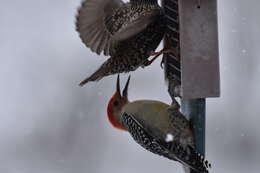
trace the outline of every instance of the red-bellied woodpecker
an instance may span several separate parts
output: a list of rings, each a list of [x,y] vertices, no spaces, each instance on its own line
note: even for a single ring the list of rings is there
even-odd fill
[[[172,51],[163,50],[157,53],[153,53],[161,41],[164,35],[166,27],[166,21],[164,12],[158,4],[157,0],[131,0],[127,3],[124,3],[120,0],[84,0],[81,7],[79,8],[76,23],[77,30],[83,43],[94,52],[98,54],[102,53],[110,56],[94,73],[80,83],[80,87],[90,81],[97,81],[106,76],[119,73],[124,73],[136,70],[139,67],[150,65],[155,58],[148,60],[151,55],[155,55],[155,57],[163,53],[168,53]]]
[[[207,168],[211,166],[202,156],[195,151],[194,146],[193,135],[190,123],[182,114],[179,110],[169,105],[159,101],[151,100],[139,100],[131,102],[128,99],[128,88],[130,77],[129,77],[121,96],[119,76],[118,74],[117,83],[117,90],[108,103],[107,112],[110,123],[116,128],[123,130],[128,131],[136,142],[149,151],[173,160],[178,161],[184,165],[184,167],[189,167],[197,172],[206,173],[208,172]]]

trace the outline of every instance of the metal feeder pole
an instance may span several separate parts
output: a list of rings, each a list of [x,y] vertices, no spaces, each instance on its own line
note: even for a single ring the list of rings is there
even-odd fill
[[[164,46],[178,51],[179,57],[169,54],[165,54],[163,58],[164,62],[165,76],[169,83],[168,90],[174,102],[177,96],[181,97],[181,107],[182,111],[187,118],[190,119],[193,125],[193,130],[195,138],[195,147],[200,154],[205,155],[206,102],[207,97],[220,97],[220,81],[219,68],[218,45],[217,11],[217,0],[161,0],[166,14],[167,20],[167,28],[164,42]],[[189,173],[195,173],[191,169]]]
[[[190,119],[193,125],[193,130],[195,137],[195,146],[198,152],[204,155],[205,155],[205,139],[206,119],[206,100],[205,98],[201,98],[199,99],[182,99],[181,104],[182,108],[182,112],[186,115],[188,119]]]

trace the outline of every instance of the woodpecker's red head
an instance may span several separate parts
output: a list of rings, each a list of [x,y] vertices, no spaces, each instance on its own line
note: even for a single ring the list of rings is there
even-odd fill
[[[121,96],[120,87],[120,79],[118,74],[117,81],[117,89],[113,96],[111,98],[108,104],[107,110],[108,118],[110,122],[114,127],[119,129],[121,130],[125,130],[125,129],[121,123],[120,121],[121,111],[124,105],[125,105],[129,102],[128,99],[128,87],[130,79],[130,75],[123,90],[123,92]]]

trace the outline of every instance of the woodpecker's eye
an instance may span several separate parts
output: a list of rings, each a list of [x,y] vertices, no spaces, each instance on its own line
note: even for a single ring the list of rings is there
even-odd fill
[[[119,102],[117,101],[118,100],[114,101],[113,105],[116,106],[118,106]]]

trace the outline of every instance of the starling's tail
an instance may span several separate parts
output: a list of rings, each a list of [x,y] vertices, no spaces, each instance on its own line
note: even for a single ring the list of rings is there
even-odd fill
[[[82,86],[89,82],[94,81],[98,81],[104,77],[109,75],[113,74],[111,66],[111,60],[109,59],[101,65],[94,73],[82,81],[80,82],[79,86]]]
[[[91,81],[97,81],[103,78],[104,76],[102,71],[104,70],[101,68],[100,68],[90,76],[85,79],[84,80],[80,82],[79,86],[81,86],[81,87],[87,83]]]
[[[95,72],[94,74],[80,82],[79,85],[80,86],[82,87],[83,86],[87,83],[91,81],[98,81],[99,80],[97,75],[95,75]]]

